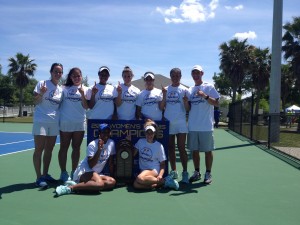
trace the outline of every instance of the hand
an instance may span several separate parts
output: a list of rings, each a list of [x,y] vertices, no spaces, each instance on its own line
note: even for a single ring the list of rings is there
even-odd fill
[[[160,182],[163,180],[163,177],[160,175],[157,176],[157,181]]]
[[[40,89],[40,95],[45,95],[43,94],[47,91],[46,82],[47,81],[44,81]]]
[[[98,89],[96,85],[96,80],[95,83],[92,89],[92,95],[96,95],[96,94],[98,91]]]
[[[188,101],[187,92],[186,90],[185,93],[183,97],[183,101],[186,102]]]
[[[104,141],[100,138],[99,137],[98,145],[98,149],[102,150],[104,145]]]
[[[78,89],[78,90],[83,97],[84,95],[84,88],[83,90],[82,83],[79,88]]]
[[[118,94],[121,94],[122,92],[122,88],[119,81],[118,82],[117,90]]]
[[[166,95],[167,91],[167,90],[161,83],[162,91],[163,95]]]
[[[199,88],[196,94],[196,96],[199,96],[203,98],[207,96],[206,95],[203,91],[202,92]]]

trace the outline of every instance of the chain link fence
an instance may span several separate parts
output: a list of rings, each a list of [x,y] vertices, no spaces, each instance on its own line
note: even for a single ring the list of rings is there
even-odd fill
[[[239,101],[229,104],[228,120],[228,128],[238,134],[248,138],[255,143],[259,144],[270,151],[279,153],[294,161],[296,160],[300,169],[300,113],[286,114],[287,113],[273,114],[260,112],[257,116],[254,112],[254,97],[250,97]],[[278,127],[279,124],[279,128],[278,132],[274,128]]]

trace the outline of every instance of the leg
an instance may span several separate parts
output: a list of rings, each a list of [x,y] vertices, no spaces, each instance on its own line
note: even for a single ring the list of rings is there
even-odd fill
[[[71,154],[72,162],[72,171],[75,171],[78,165],[80,157],[80,149],[84,135],[84,131],[75,131],[74,133],[73,131],[72,142],[72,156]]]
[[[154,188],[163,184],[163,182],[162,181],[158,181],[157,177],[158,173],[153,170],[145,170],[141,172],[135,180],[133,186],[138,189],[150,189]]]
[[[208,151],[210,152],[205,152],[205,157],[206,169],[207,171],[211,171],[212,167],[213,159],[213,155],[212,151]]]
[[[58,158],[59,164],[61,171],[62,172],[66,171],[67,156],[68,152],[68,148],[69,148],[72,137],[73,132],[66,132],[60,131],[60,149],[58,154]]]
[[[171,168],[172,171],[176,171],[176,161],[175,144],[175,135],[169,135],[169,146],[168,155]]]
[[[188,158],[187,153],[185,148],[186,138],[186,134],[184,133],[180,133],[176,135],[177,137],[177,144],[180,155],[181,162],[183,169],[183,171],[187,171],[187,166]]]
[[[41,176],[41,160],[43,151],[45,146],[46,136],[38,135],[34,135],[35,148],[33,156],[33,162],[37,178],[38,180]]]
[[[57,136],[46,136],[45,151],[44,150],[43,161],[43,175],[49,174],[48,173],[48,172],[52,156],[52,152],[55,145],[56,140]]]
[[[69,187],[74,191],[99,191],[107,189],[110,189],[114,187],[116,183],[115,179],[111,177],[107,176],[101,176],[95,172],[88,172],[81,175],[80,179],[80,183],[77,184]]]
[[[200,168],[200,155],[199,151],[195,150],[192,152],[192,155],[194,167],[195,169]]]

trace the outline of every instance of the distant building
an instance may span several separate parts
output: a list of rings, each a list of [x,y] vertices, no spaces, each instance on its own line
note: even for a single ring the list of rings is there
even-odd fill
[[[162,86],[165,87],[171,84],[171,79],[162,75],[158,74],[155,74],[155,78],[154,85],[156,88],[161,89]],[[132,84],[141,90],[145,89],[145,83],[143,77],[140,77],[142,78],[132,81]],[[188,86],[183,84],[182,85],[188,88]]]

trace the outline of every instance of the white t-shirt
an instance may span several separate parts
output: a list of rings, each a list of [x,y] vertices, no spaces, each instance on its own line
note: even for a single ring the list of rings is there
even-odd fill
[[[178,87],[174,87],[170,84],[167,88],[166,86],[167,91],[166,100],[166,108],[164,114],[165,118],[167,118],[170,122],[178,120],[186,120],[186,111],[184,105],[183,98],[186,94],[187,97],[189,97],[189,92],[187,88],[180,84]]]
[[[95,96],[95,104],[93,108],[89,111],[89,119],[111,119],[114,111],[114,100],[118,95],[116,88],[109,84],[104,85],[98,84],[95,85],[98,89],[98,91]],[[88,90],[87,95],[87,100],[91,100],[92,88],[91,86]]]
[[[87,156],[82,160],[78,166],[79,169],[80,167],[80,170],[87,172],[93,171],[99,174],[101,173],[107,162],[110,156],[116,154],[115,145],[114,141],[112,139],[108,139],[107,143],[105,145],[104,143],[104,148],[101,153],[98,161],[96,165],[92,168],[89,167],[88,161],[88,157],[90,157],[94,156],[98,149],[98,143],[99,139],[93,140],[95,141],[90,142],[87,148]]]
[[[136,107],[136,102],[137,98],[140,93],[140,90],[136,87],[132,85],[129,86],[129,87],[123,84],[121,84],[122,90],[122,104],[118,107],[117,108],[118,119],[123,120],[133,120],[135,119]]]
[[[81,122],[85,121],[86,115],[86,111],[84,107],[82,106],[82,102],[81,95],[78,89],[80,87],[74,85],[69,87],[64,86],[63,89],[63,97],[62,102],[60,108],[60,121],[67,122]],[[82,86],[85,95],[86,97],[87,92],[87,88],[86,86]]]
[[[35,107],[33,123],[34,122],[57,123],[59,120],[59,113],[58,109],[60,105],[62,98],[62,90],[61,86],[57,85],[57,86],[53,84],[51,80],[48,80],[44,81],[39,81],[35,87],[34,92],[40,94],[40,90],[44,83],[45,82],[47,89],[47,91],[43,94],[42,101],[38,104]]]
[[[139,154],[139,166],[141,170],[151,170],[155,169],[159,174],[160,168],[160,162],[164,161],[167,159],[166,158],[163,145],[160,142],[156,141],[153,143],[148,143],[146,139],[141,137],[135,145],[135,148],[138,150]]]
[[[162,96],[162,91],[156,88],[153,88],[151,91],[147,90],[145,90],[141,91],[141,92],[137,99],[137,103],[136,104],[141,107],[141,111],[142,115],[146,118],[149,118],[153,120],[161,120],[162,118],[162,112],[159,108],[159,102],[162,101],[163,95]]]
[[[200,96],[196,95],[196,94],[199,90],[203,91],[206,95],[208,95],[213,98],[220,98],[219,94],[216,90],[213,85],[205,82],[198,86],[193,86],[189,88],[190,95],[189,100],[191,104],[191,108],[189,112],[188,127],[190,132],[191,131],[213,131],[214,115],[214,106],[208,103],[205,99]]]

